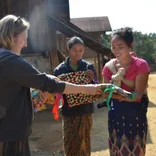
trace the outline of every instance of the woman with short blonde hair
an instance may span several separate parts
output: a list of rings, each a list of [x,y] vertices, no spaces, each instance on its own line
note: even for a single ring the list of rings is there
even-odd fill
[[[30,156],[30,151],[29,147],[28,138],[31,133],[31,130],[33,114],[31,98],[30,93],[30,88],[35,88],[40,90],[44,92],[46,91],[52,93],[61,93],[68,94],[73,93],[96,94],[101,94],[101,90],[99,86],[91,85],[86,86],[81,84],[81,86],[56,80],[55,76],[44,74],[46,73],[41,73],[25,60],[19,56],[22,49],[27,46],[27,39],[28,35],[29,23],[23,18],[12,15],[8,15],[0,20],[0,156]]]
[[[30,25],[28,21],[27,22],[24,18],[13,16],[15,15],[7,15],[9,16],[5,16],[4,18],[0,20],[0,48],[5,48],[10,50],[12,49],[14,45],[13,46],[13,41],[14,37],[15,37],[24,31],[29,29]]]

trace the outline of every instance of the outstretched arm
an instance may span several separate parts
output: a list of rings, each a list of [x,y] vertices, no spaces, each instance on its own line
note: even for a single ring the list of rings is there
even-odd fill
[[[7,71],[6,72],[4,67],[3,70],[5,78],[9,79],[20,86],[31,88],[39,89],[42,91],[46,91],[50,93],[63,93],[67,94],[74,93],[95,94],[100,94],[101,90],[100,87],[93,85],[83,85],[81,86],[65,82],[61,81],[58,81],[56,77],[52,75],[44,74],[46,73],[41,73],[37,70],[31,65],[26,61],[21,58],[22,57],[17,57],[9,62],[6,66],[6,70],[11,68],[10,72]]]

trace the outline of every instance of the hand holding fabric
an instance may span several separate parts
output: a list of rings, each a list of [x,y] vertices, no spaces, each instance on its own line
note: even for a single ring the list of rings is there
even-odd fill
[[[92,82],[94,79],[94,72],[91,70],[89,68],[86,72],[86,74]]]

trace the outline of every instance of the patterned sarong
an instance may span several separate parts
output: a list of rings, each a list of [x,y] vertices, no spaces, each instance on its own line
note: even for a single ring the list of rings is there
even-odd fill
[[[90,136],[92,125],[92,114],[86,114],[88,115],[77,116],[65,117],[64,115],[63,119],[64,125],[63,124],[64,138],[64,147],[65,155],[68,156],[90,156],[91,154],[91,143]]]

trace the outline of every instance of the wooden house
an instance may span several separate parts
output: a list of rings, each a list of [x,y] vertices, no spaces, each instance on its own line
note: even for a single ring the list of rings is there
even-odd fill
[[[70,21],[69,8],[69,0],[0,0],[0,18],[4,17],[5,15],[12,14],[19,16],[24,17],[30,22],[30,26],[28,42],[28,47],[22,50],[22,56],[26,59],[42,72],[52,73],[53,69],[62,61],[63,61],[61,53],[58,48],[58,42],[59,38],[57,34],[59,32],[67,37],[78,36],[82,38],[86,46],[95,51],[98,55],[99,58],[101,54],[109,56],[111,52],[109,48],[106,47],[99,42],[86,32],[74,24]],[[101,69],[98,69],[100,73]]]

